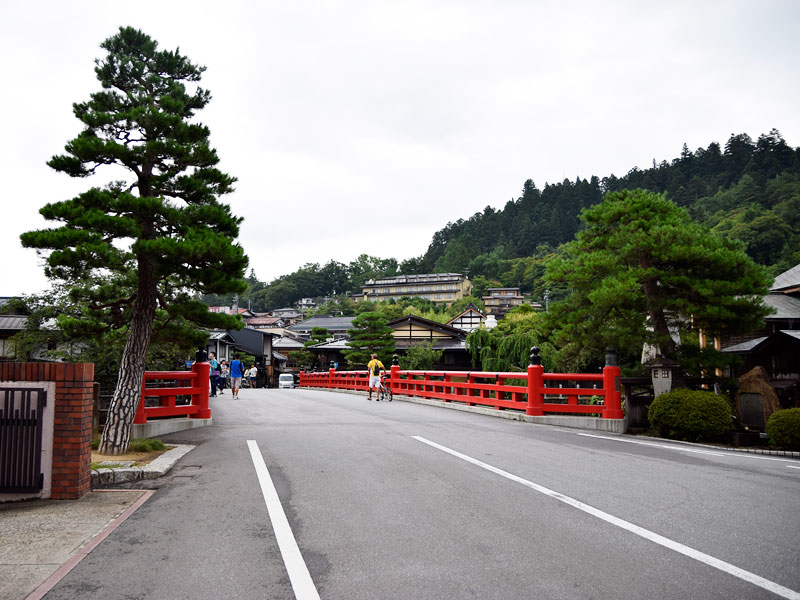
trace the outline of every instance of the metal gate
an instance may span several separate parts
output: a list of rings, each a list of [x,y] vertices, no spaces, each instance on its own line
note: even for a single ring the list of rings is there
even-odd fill
[[[41,491],[44,483],[44,475],[41,471],[42,438],[43,426],[43,410],[46,405],[47,397],[46,390],[41,388],[18,388],[0,387],[0,493],[29,493]]]

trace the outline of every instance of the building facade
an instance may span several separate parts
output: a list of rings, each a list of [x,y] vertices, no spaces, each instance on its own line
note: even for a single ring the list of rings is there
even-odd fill
[[[466,331],[444,324],[428,320],[415,315],[408,315],[388,322],[388,326],[393,329],[395,352],[399,355],[401,369],[404,365],[404,354],[413,346],[431,343],[432,349],[442,351],[441,361],[433,366],[432,370],[450,370],[467,371],[472,368],[470,356],[466,348]],[[346,369],[347,362],[344,352],[349,349],[347,337],[307,347],[307,349],[317,356],[315,363],[319,369],[326,370],[332,362],[340,369]],[[353,366],[355,370],[366,368],[365,364]]]
[[[398,300],[404,297],[422,297],[439,304],[451,304],[455,301],[470,295],[472,291],[472,282],[462,274],[454,273],[437,273],[432,274],[406,275],[387,277],[367,281],[362,288],[360,299],[374,302],[394,299]]]
[[[486,315],[482,312],[474,305],[471,302],[464,311],[449,321],[446,325],[468,332],[470,332],[480,327],[486,320]]]
[[[495,315],[497,317],[502,317],[513,308],[524,303],[524,298],[520,293],[520,288],[488,288],[488,295],[482,297],[486,309],[486,313]]]

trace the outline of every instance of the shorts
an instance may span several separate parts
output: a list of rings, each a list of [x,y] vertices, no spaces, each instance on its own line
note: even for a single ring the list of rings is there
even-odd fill
[[[368,387],[371,388],[376,388],[380,386],[381,381],[381,377],[379,376],[370,375],[369,380]]]
[[[240,388],[241,386],[241,377],[232,377],[231,380],[231,388]]]

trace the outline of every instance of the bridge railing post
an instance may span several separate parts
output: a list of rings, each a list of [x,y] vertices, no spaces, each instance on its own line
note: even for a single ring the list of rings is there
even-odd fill
[[[606,351],[606,365],[603,370],[603,385],[605,393],[604,406],[602,417],[608,419],[621,419],[624,417],[621,405],[621,371],[617,363],[617,356],[615,350],[609,347]]]
[[[400,369],[399,362],[399,358],[397,354],[393,354],[392,364],[390,368],[390,373],[389,388],[393,394],[399,389],[399,375]]]
[[[541,358],[539,355],[539,348],[535,346],[531,348],[530,363],[528,367],[528,401],[526,409],[526,415],[533,416],[544,416],[544,396],[542,392],[544,370],[541,364]]]
[[[209,402],[209,385],[210,365],[206,362],[195,362],[192,366],[192,370],[196,375],[192,386],[194,389],[192,396],[192,403],[196,402],[199,407],[198,412],[191,416],[194,418],[211,418],[211,412]]]

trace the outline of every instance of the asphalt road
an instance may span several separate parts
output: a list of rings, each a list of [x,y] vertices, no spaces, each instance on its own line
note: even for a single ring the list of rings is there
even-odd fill
[[[329,599],[573,599],[577,598],[720,599],[800,598],[800,461],[744,454],[642,438],[558,429],[403,402],[369,403],[363,395],[296,390],[243,390],[239,402],[226,395],[215,400],[213,426],[166,437],[176,442],[200,444],[161,479],[137,484],[159,490],[46,596],[47,600],[80,598],[129,599],[320,598]],[[270,507],[270,485],[278,495]]]

